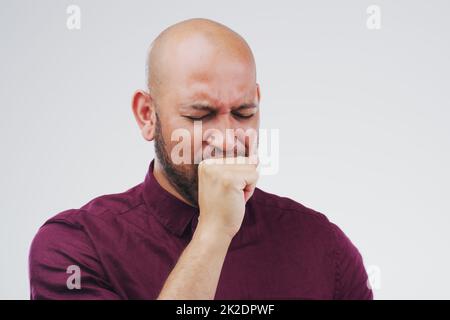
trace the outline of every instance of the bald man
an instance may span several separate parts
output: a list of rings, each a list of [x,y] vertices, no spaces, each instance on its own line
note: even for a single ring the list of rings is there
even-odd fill
[[[132,110],[143,137],[149,141],[154,141],[156,157],[150,164],[144,182],[122,193],[100,196],[80,208],[67,210],[48,220],[40,229],[32,243],[29,259],[31,299],[373,299],[361,255],[344,233],[324,215],[289,199],[265,192],[256,187],[258,176],[256,149],[260,112],[260,90],[256,80],[255,62],[251,49],[243,38],[224,25],[205,19],[190,19],[167,28],[152,43],[148,58],[148,91],[139,90],[133,95]],[[200,132],[200,140],[194,138]]]

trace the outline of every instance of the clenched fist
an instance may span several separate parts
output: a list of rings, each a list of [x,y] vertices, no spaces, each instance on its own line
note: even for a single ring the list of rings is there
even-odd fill
[[[198,200],[200,212],[198,227],[213,233],[225,235],[231,238],[238,232],[242,223],[245,211],[245,205],[247,201],[253,194],[258,178],[257,164],[252,158],[246,157],[237,157],[235,158],[213,159],[207,159],[200,162],[198,169],[198,177],[199,187]]]

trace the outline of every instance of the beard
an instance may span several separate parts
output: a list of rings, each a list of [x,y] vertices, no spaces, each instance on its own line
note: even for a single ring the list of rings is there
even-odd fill
[[[188,201],[193,207],[198,207],[198,164],[179,165],[175,165],[172,161],[167,150],[167,145],[164,139],[160,122],[160,120],[156,112],[155,135],[155,153],[163,169],[164,174],[170,183],[184,199]]]

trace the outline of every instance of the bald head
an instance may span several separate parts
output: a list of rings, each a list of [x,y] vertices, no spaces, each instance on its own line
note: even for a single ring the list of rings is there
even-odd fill
[[[227,27],[212,20],[196,18],[183,21],[173,25],[164,30],[151,44],[147,60],[147,80],[148,88],[153,96],[161,93],[167,84],[178,79],[178,77],[196,77],[207,80],[209,72],[220,72],[225,64],[229,67],[238,64],[248,65],[247,71],[251,73],[256,83],[256,71],[254,57],[248,44],[239,34]]]

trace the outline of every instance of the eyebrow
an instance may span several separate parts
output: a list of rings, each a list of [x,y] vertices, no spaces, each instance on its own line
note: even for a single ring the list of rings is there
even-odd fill
[[[216,112],[216,108],[210,105],[206,104],[196,103],[198,104],[193,104],[188,106],[191,108],[197,110],[205,111]],[[232,111],[240,110],[245,109],[256,108],[258,107],[255,103],[251,102],[249,103],[245,103],[240,105],[236,107],[232,107]]]
[[[194,105],[189,105],[189,107],[196,110],[209,111],[215,111],[216,107],[215,109],[213,106],[206,104],[192,104]]]

